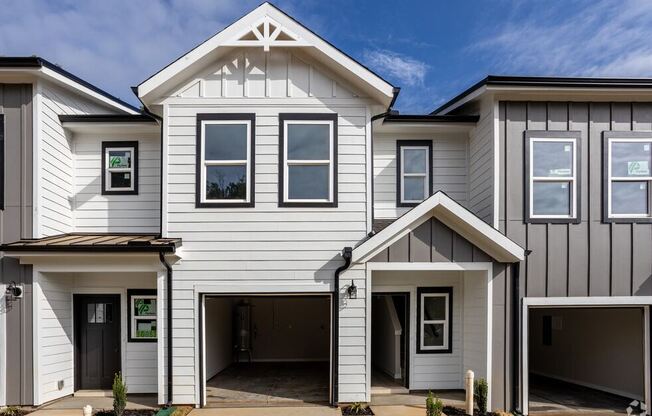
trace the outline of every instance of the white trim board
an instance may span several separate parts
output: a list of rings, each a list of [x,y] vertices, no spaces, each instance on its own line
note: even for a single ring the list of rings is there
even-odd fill
[[[523,298],[521,313],[522,318],[521,331],[521,395],[520,399],[522,413],[527,415],[529,410],[529,308],[600,307],[636,307],[644,309],[644,323],[645,341],[644,355],[646,363],[645,374],[645,402],[648,406],[647,414],[650,415],[652,410],[649,405],[650,401],[650,371],[649,366],[650,346],[649,333],[650,311],[649,305],[652,304],[652,296],[616,296],[612,297],[555,297],[547,298],[541,297]]]

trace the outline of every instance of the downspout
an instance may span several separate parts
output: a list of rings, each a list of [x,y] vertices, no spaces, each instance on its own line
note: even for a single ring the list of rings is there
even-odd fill
[[[398,114],[392,108],[396,101],[400,92],[400,87],[393,87],[393,96],[391,101],[386,111],[382,113],[372,116],[370,120],[371,150],[370,148],[371,156],[371,164],[370,168],[371,176],[371,196],[370,194],[371,202],[371,223],[373,228],[374,216],[374,200],[375,184],[373,172],[374,172],[374,148],[373,123],[374,121],[385,117],[392,114]],[[369,231],[369,236],[373,235],[373,229]]]
[[[166,333],[167,355],[167,405],[168,407],[172,405],[173,391],[173,377],[172,354],[173,350],[172,337],[172,282],[173,271],[172,268],[165,258],[164,252],[159,252],[159,259],[160,261],[166,269],[167,273],[166,280],[166,293],[167,297],[166,308],[167,308],[166,315]]]
[[[334,285],[332,303],[332,370],[332,390],[331,405],[337,406],[338,390],[339,356],[339,305],[340,301],[339,297],[340,289],[340,274],[346,270],[351,265],[352,251],[352,247],[345,247],[341,254],[344,260],[344,264],[336,269],[334,275]]]

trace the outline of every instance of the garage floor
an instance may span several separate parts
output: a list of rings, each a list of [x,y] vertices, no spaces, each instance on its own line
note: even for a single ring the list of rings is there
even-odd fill
[[[530,375],[530,399],[529,408],[531,413],[550,415],[568,415],[581,413],[595,415],[627,414],[626,409],[633,400],[627,398],[573,384],[535,375]]]
[[[285,363],[241,363],[232,365],[212,378],[207,383],[207,406],[215,407],[260,406],[280,406],[314,404],[327,404],[329,400],[329,390],[330,368],[329,363],[297,362]]]

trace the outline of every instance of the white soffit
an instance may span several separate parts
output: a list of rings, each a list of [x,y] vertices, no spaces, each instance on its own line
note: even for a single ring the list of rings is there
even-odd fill
[[[266,51],[274,47],[292,48],[296,47],[305,48],[308,53],[317,57],[335,73],[363,88],[387,107],[394,96],[394,87],[386,81],[308,29],[297,21],[269,3],[263,4],[193,49],[140,84],[137,88],[139,97],[146,103],[151,104],[161,95],[183,81],[194,72],[199,70],[225,52],[236,47],[259,47]]]

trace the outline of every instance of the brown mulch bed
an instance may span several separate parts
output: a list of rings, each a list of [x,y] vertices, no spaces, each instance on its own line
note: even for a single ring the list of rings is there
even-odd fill
[[[123,416],[152,416],[158,411],[155,409],[128,409],[124,411]],[[113,416],[116,414],[111,410],[99,410],[101,411],[94,412],[94,416]]]
[[[466,414],[465,410],[458,408],[450,406],[445,406],[443,409],[443,413],[444,413],[448,416],[466,416]],[[474,415],[472,416],[501,416],[497,413],[493,412],[487,412],[483,414],[481,414],[476,408],[474,411]]]
[[[8,407],[2,410],[0,410],[0,416],[8,415],[13,416],[24,416],[33,411],[33,409],[25,408]]]
[[[361,412],[355,412],[353,411],[351,406],[347,406],[341,409],[342,415],[347,416],[372,416],[375,414],[374,413],[369,406],[365,407]]]

